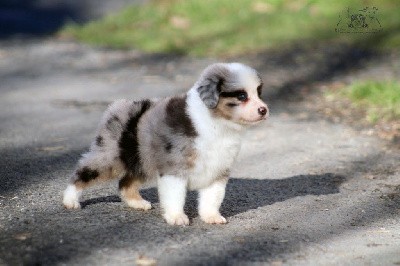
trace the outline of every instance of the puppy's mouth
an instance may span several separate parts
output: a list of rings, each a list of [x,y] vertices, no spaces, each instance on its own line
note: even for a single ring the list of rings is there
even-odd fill
[[[248,120],[242,119],[239,121],[243,124],[248,125],[254,125],[258,124],[263,121],[267,120],[268,117],[261,117],[261,118],[254,120]]]

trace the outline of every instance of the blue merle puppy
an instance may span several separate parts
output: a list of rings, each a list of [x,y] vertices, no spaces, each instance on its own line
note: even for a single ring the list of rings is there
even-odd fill
[[[63,204],[68,209],[80,208],[79,198],[83,190],[99,181],[119,179],[119,187],[123,201],[132,208],[142,210],[151,210],[151,203],[142,198],[139,191],[142,187],[157,185],[163,216],[169,225],[189,225],[189,220],[183,209],[187,190],[199,190],[199,215],[204,222],[214,224],[226,224],[226,219],[220,214],[219,209],[224,197],[230,168],[238,154],[243,133],[245,129],[266,119],[269,114],[268,107],[260,98],[262,87],[262,80],[254,69],[239,63],[217,63],[206,68],[199,79],[186,94],[159,100],[119,100],[112,103],[106,111],[99,125],[96,137],[87,153],[83,154],[71,179],[64,193]]]

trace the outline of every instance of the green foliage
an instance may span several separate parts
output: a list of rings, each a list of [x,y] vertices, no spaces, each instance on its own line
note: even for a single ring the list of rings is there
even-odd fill
[[[348,87],[342,89],[340,94],[348,98],[358,107],[364,108],[367,112],[368,121],[375,122],[382,118],[386,120],[396,119],[400,119],[400,83],[395,81],[377,82],[379,81],[366,81],[362,82],[357,82]]]
[[[149,52],[167,52],[187,54],[198,56],[220,56],[244,54],[250,52],[256,52],[263,49],[288,45],[297,41],[311,42],[338,39],[376,48],[389,48],[398,47],[400,40],[400,19],[397,0],[382,0],[378,2],[370,0],[339,0],[334,2],[321,0],[252,0],[201,0],[158,0],[143,5],[129,7],[116,14],[82,26],[76,25],[68,25],[60,34],[64,36],[69,36],[92,44],[115,48],[134,48]],[[378,5],[379,11],[379,17],[382,28],[381,33],[349,34],[334,32],[340,16],[349,6],[355,10],[368,6]]]

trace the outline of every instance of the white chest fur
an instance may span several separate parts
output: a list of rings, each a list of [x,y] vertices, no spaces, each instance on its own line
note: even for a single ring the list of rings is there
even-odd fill
[[[197,189],[206,187],[212,183],[216,179],[220,177],[228,170],[229,170],[238,154],[240,147],[240,141],[238,136],[224,136],[218,135],[218,137],[211,139],[199,138],[195,145],[197,156],[195,165],[192,174],[189,178],[189,189]]]
[[[225,171],[230,169],[240,149],[241,132],[239,127],[235,128],[228,124],[223,120],[216,120],[209,115],[209,111],[202,102],[196,91],[192,89],[188,94],[188,111],[191,118],[197,131],[198,135],[195,142],[196,156],[195,166],[189,179],[189,189],[197,189],[206,187],[211,184],[214,180],[220,177]]]

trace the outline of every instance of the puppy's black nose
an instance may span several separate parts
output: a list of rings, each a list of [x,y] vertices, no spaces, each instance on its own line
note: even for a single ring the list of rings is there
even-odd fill
[[[265,107],[260,107],[258,108],[258,112],[261,116],[265,116],[267,113],[267,108]]]

